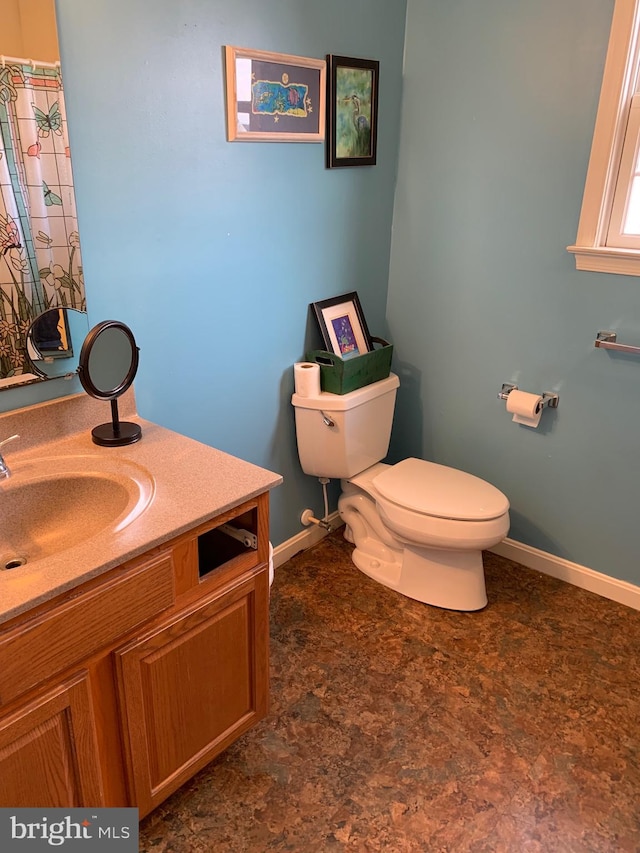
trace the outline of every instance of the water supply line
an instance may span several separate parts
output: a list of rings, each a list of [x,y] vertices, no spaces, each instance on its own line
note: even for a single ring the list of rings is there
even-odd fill
[[[321,477],[318,479],[322,486],[324,507],[324,513],[323,520],[328,521],[328,501],[327,486],[329,482],[329,478]]]
[[[330,523],[328,520],[328,504],[327,485],[330,481],[329,478],[321,477],[319,478],[323,491],[324,511],[324,515],[323,519],[318,519],[313,515],[313,511],[310,509],[305,509],[301,514],[301,523],[305,526],[309,526],[310,524],[314,524],[322,528],[328,532],[332,532],[332,528]]]

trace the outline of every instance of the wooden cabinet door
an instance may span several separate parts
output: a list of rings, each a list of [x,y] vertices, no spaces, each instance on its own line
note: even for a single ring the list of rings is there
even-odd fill
[[[266,714],[268,702],[268,579],[266,568],[241,584],[225,588],[172,618],[167,623],[116,651],[118,691],[123,721],[128,776],[133,805],[139,808],[141,818]]]
[[[103,805],[103,798],[95,726],[87,673],[82,671],[75,677],[48,691],[0,721],[0,807],[98,807]]]

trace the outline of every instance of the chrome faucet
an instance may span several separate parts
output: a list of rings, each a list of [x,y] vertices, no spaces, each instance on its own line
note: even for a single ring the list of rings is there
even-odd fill
[[[11,472],[5,461],[1,452],[0,453],[0,479],[5,479],[11,477]],[[0,442],[0,449],[6,444],[20,437],[17,433]]]

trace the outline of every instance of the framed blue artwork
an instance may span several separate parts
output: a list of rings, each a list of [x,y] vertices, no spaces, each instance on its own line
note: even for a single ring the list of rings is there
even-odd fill
[[[373,350],[373,345],[357,292],[352,292],[313,303],[311,303],[318,321],[326,350],[335,354],[346,360],[362,355]]]
[[[325,138],[326,82],[326,62],[323,60],[229,46],[225,46],[227,129],[227,141],[323,142]]]

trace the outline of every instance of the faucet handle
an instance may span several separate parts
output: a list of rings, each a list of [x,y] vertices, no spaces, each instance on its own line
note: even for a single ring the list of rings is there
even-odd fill
[[[0,479],[3,480],[8,478],[11,474],[10,470],[5,461],[1,453],[0,454]],[[21,437],[17,434],[15,434],[7,438],[0,442],[0,449],[6,444]]]

